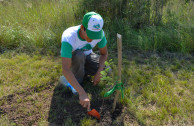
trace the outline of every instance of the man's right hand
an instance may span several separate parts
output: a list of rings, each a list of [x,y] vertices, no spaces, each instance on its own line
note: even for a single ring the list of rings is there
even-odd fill
[[[89,98],[85,92],[84,94],[80,95],[79,96],[80,103],[85,109],[86,107],[89,112],[90,110],[90,102]]]

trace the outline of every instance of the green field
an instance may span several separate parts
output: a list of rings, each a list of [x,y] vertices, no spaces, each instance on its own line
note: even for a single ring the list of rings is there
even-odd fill
[[[90,81],[85,81],[85,88],[91,99],[92,108],[93,107],[101,112],[102,120],[99,122],[86,114],[86,110],[79,105],[77,96],[73,96],[70,91],[58,84],[58,80],[61,73],[61,62],[60,57],[52,57],[37,55],[30,56],[26,54],[9,53],[1,54],[0,59],[1,82],[0,89],[0,112],[1,116],[0,123],[7,125],[41,125],[56,124],[60,125],[64,124],[69,125],[104,125],[102,124],[111,125],[193,125],[193,95],[194,90],[193,86],[194,80],[194,57],[190,55],[183,56],[175,53],[168,53],[160,55],[156,53],[150,53],[130,52],[125,52],[123,63],[122,78],[125,87],[124,94],[124,99],[120,99],[118,105],[117,111],[113,120],[110,113],[112,106],[113,96],[105,99],[102,95],[111,88],[110,84],[107,85],[107,82],[102,82],[95,88]],[[117,78],[117,61],[115,59],[111,66],[113,70],[112,78]],[[110,57],[114,58],[116,56],[112,55]]]
[[[149,0],[143,1],[133,0],[114,0],[110,1],[102,0],[96,1],[76,0],[72,1],[68,0],[0,0],[0,100],[0,126],[12,126],[16,125],[33,126],[31,125],[43,126],[47,125],[52,126],[58,125],[71,126],[77,125],[86,126],[102,125],[111,126],[129,126],[133,125],[137,126],[178,125],[194,125],[194,101],[193,99],[194,93],[194,19],[193,15],[194,11],[193,7],[194,3],[192,0],[167,0],[159,1]],[[112,59],[109,63],[113,71],[110,77],[103,76],[103,80],[98,86],[94,87],[89,79],[84,81],[84,88],[88,94],[91,100],[91,107],[97,109],[100,113],[102,119],[99,121],[87,115],[86,109],[82,108],[78,100],[78,96],[73,95],[70,91],[57,82],[62,73],[60,53],[61,39],[62,32],[67,28],[71,26],[80,24],[84,13],[92,10],[99,12],[104,18],[105,23],[104,28],[108,42],[109,60]],[[123,46],[122,81],[124,84],[124,100],[120,96],[114,113],[111,112],[114,95],[105,99],[103,94],[113,87],[115,81],[118,79],[116,33],[120,33],[123,37]],[[97,49],[94,50],[98,53]]]

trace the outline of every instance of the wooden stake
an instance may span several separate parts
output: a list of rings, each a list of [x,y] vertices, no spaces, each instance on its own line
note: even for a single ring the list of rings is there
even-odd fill
[[[122,61],[122,36],[121,35],[117,33],[117,41],[118,55],[118,73],[119,79],[118,81],[120,84],[121,80],[121,75]],[[121,91],[117,90],[116,93],[114,100],[113,106],[113,110],[112,110],[114,113],[115,109],[117,100],[119,96],[120,92]]]

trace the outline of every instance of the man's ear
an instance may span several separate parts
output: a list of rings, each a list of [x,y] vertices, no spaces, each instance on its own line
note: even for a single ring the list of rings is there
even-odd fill
[[[84,26],[82,24],[80,29],[83,31],[84,31]]]

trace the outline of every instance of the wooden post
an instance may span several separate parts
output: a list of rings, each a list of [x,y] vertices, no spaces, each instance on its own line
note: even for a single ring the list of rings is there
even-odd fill
[[[121,80],[121,76],[122,62],[122,36],[121,35],[117,33],[117,41],[118,55],[118,73],[119,79],[118,81],[120,84]],[[118,91],[117,89],[116,94],[114,99],[113,108],[113,113],[115,111],[116,103],[120,93],[119,89]]]

